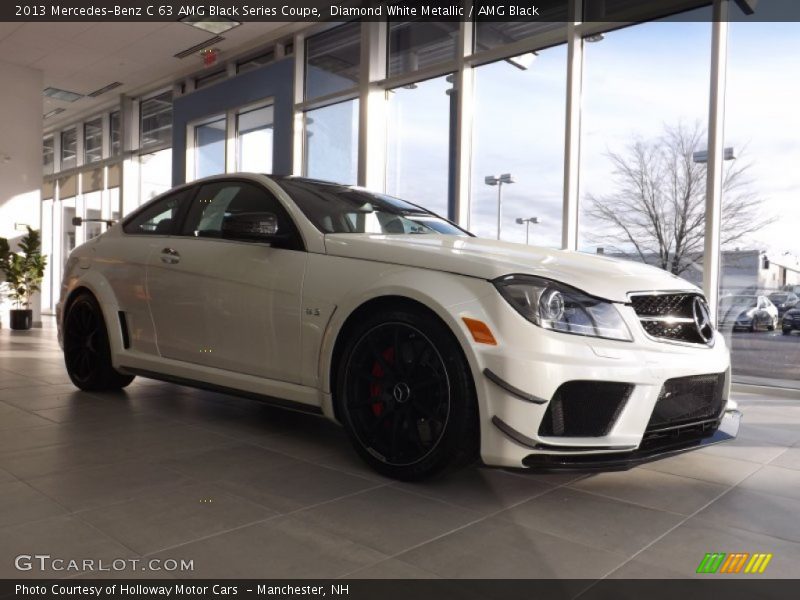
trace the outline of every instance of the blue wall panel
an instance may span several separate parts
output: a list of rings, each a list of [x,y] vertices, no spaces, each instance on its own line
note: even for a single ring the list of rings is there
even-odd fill
[[[273,174],[290,174],[292,166],[292,125],[294,60],[290,57],[231,78],[175,99],[173,106],[173,159],[172,172],[173,186],[186,182],[186,131],[188,123],[268,98],[274,101],[273,158]]]

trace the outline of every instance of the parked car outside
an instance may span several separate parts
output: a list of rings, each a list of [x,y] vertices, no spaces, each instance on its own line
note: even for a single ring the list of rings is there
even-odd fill
[[[793,331],[800,330],[800,307],[797,307],[790,309],[784,314],[782,322],[782,331],[784,335],[790,335]]]
[[[778,309],[779,317],[783,317],[786,312],[797,305],[800,299],[794,292],[775,292],[769,295],[769,299],[776,307]]]
[[[729,328],[734,331],[743,330],[753,332],[761,328],[771,331],[777,328],[779,321],[778,310],[768,297],[763,295],[733,295],[720,298],[718,316],[718,321],[720,328]]]

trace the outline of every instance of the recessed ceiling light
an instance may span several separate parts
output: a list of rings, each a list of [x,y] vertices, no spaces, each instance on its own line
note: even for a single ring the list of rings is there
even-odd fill
[[[179,21],[196,28],[218,35],[230,30],[242,24],[241,23],[224,17],[217,17],[213,18],[207,17],[200,17],[195,15],[185,17]]]
[[[73,102],[83,97],[83,94],[81,94],[69,91],[51,87],[48,87],[43,90],[43,95],[52,98],[68,102]]]
[[[63,108],[57,108],[48,112],[43,115],[43,119],[47,119],[51,117],[61,113],[65,111],[65,109]]]

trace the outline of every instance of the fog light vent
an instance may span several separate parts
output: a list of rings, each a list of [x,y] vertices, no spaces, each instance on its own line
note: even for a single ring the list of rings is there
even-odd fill
[[[549,403],[539,429],[539,436],[596,437],[607,435],[610,431],[624,407],[634,388],[632,384],[613,382],[583,381],[570,381],[560,386]]]

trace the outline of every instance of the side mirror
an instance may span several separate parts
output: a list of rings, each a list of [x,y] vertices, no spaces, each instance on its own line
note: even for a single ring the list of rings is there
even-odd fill
[[[246,239],[256,241],[272,242],[281,238],[278,228],[278,217],[272,212],[247,212],[230,215],[223,220],[221,230],[222,237],[230,239]]]

